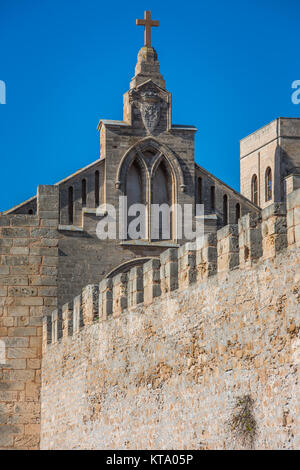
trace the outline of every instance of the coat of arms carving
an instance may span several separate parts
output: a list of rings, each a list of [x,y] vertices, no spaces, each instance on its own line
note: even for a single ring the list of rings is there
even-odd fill
[[[139,107],[141,114],[142,119],[145,127],[149,133],[153,133],[153,132],[159,123],[161,114],[161,104],[159,96],[152,92],[146,92],[141,95],[142,100],[139,103]]]
[[[167,114],[169,105],[167,92],[150,82],[130,90],[129,97],[130,102],[133,106],[133,118],[136,124],[141,125],[140,118],[148,134],[152,134],[160,124],[164,127],[167,124],[168,114]],[[160,121],[163,119],[163,123]]]
[[[148,89],[148,90],[136,93],[134,90],[132,93],[131,98],[137,108],[139,109],[143,123],[148,133],[152,134],[158,125],[160,121],[161,115],[161,110],[164,104],[164,103],[161,97],[157,92],[152,89]]]

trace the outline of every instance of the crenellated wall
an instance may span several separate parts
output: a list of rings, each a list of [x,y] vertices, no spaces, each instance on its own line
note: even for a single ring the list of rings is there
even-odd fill
[[[300,189],[288,195],[287,206],[275,204],[262,211],[262,217],[247,214],[235,225],[226,226],[215,234],[206,235],[202,249],[192,244],[165,251],[160,258],[151,260],[142,267],[135,267],[130,272],[85,288],[79,296],[59,310],[44,318],[42,393],[41,399],[42,413],[41,448],[46,449],[109,449],[139,449],[143,448],[170,449],[223,449],[253,447],[263,449],[300,448],[299,400],[300,324]],[[233,428],[233,418],[239,410],[238,402],[250,396],[254,406],[249,412],[255,424],[244,437]]]

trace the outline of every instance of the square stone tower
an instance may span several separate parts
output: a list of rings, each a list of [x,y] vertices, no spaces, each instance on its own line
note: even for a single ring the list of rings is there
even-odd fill
[[[285,201],[287,194],[300,186],[300,118],[278,118],[240,141],[240,176],[241,194],[263,208],[274,202]]]

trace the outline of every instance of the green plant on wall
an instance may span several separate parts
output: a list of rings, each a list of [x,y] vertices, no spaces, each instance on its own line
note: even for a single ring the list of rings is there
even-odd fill
[[[244,395],[237,398],[235,403],[233,415],[230,421],[231,430],[235,438],[245,447],[250,448],[254,448],[254,444],[257,431],[257,424],[254,415],[254,401],[250,395]]]

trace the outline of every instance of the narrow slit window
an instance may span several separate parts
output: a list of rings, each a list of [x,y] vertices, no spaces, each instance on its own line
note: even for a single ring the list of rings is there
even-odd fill
[[[100,203],[99,190],[100,185],[99,182],[99,173],[98,169],[95,173],[95,187],[94,185],[95,191],[95,206],[98,207]]]
[[[235,223],[238,224],[238,222],[241,216],[241,210],[240,205],[238,202],[236,205],[236,212]]]
[[[203,178],[199,177],[197,183],[197,202],[198,204],[202,204],[203,203],[202,188],[202,179]]]
[[[224,195],[223,198],[223,222],[224,226],[228,224],[228,199],[227,195]]]
[[[83,179],[82,182],[82,206],[86,206],[87,192],[87,190],[86,179]]]
[[[69,224],[72,225],[73,223],[73,191],[73,187],[69,187],[68,192],[68,210]]]
[[[256,204],[258,204],[258,183],[257,176],[255,173],[252,177],[251,184],[251,201]]]
[[[215,211],[215,186],[211,186],[210,195],[210,201],[211,211]]]
[[[265,201],[267,202],[271,200],[272,200],[272,172],[270,167],[268,167],[265,174]]]

